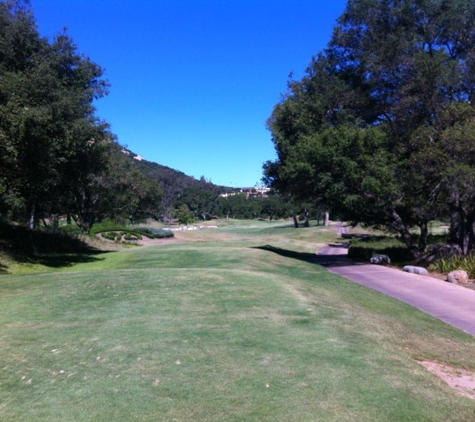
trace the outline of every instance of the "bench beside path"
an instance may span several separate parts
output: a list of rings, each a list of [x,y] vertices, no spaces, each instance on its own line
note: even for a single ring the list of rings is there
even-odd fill
[[[316,263],[324,266],[331,272],[342,276],[352,281],[404,302],[470,334],[475,336],[475,291],[428,276],[407,273],[400,270],[383,266],[370,264],[360,264],[347,259],[347,248],[343,245],[331,245],[317,249],[317,256]]]

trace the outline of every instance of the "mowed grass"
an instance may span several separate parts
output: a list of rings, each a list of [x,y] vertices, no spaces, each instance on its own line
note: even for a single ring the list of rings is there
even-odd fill
[[[419,421],[475,421],[475,401],[462,397],[417,362],[431,360],[474,370],[475,343],[474,338],[410,307],[331,274],[323,268],[306,261],[320,244],[336,238],[330,228],[295,229],[263,222],[252,226],[239,225],[180,234],[181,243],[171,243],[105,254],[100,259],[59,271],[25,275],[2,275],[0,279],[0,421]]]

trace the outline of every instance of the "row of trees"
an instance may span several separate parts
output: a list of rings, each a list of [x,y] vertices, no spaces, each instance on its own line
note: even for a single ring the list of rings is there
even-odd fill
[[[257,195],[253,195],[249,196],[245,193],[237,192],[226,196],[216,195],[209,191],[203,189],[191,188],[187,188],[174,202],[173,208],[171,214],[172,216],[175,209],[180,209],[179,215],[185,214],[188,210],[193,219],[226,218],[249,219],[255,219],[259,218],[272,220],[277,219],[286,219],[294,216],[297,221],[300,218],[305,220],[322,218],[322,209],[301,201],[294,201],[290,198],[271,191],[268,195],[263,196]]]
[[[343,214],[353,221],[386,228],[399,233],[416,257],[426,248],[428,222],[435,218],[450,218],[450,241],[460,246],[466,254],[475,249],[475,107],[473,103],[475,92],[475,3],[471,0],[349,0],[344,13],[339,19],[328,47],[314,58],[301,81],[289,81],[288,92],[276,106],[268,122],[278,159],[264,164],[265,182],[279,191],[324,205]],[[410,230],[416,226],[420,229],[419,241],[415,242]]]
[[[70,215],[84,231],[88,231],[95,222],[108,216],[124,215],[132,220],[142,215],[158,210],[161,194],[158,184],[143,175],[124,154],[107,124],[96,117],[93,102],[108,93],[109,85],[103,77],[104,69],[79,52],[72,39],[64,31],[50,41],[39,34],[32,9],[27,0],[0,0],[0,217],[4,219],[29,220],[30,227],[34,227],[42,217],[54,215]]]

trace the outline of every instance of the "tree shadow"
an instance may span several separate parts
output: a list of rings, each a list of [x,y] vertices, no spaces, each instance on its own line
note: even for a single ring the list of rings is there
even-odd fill
[[[273,227],[269,227],[269,229],[273,230],[274,229],[292,229],[296,230],[301,229],[307,229],[313,227],[324,227],[324,225],[322,224],[310,224],[309,226],[305,226],[304,223],[299,222],[298,226],[296,227],[293,222],[290,222],[285,224],[279,225]]]
[[[48,267],[55,268],[70,267],[76,264],[81,263],[86,263],[102,261],[106,258],[98,256],[109,252],[105,251],[98,251],[92,250],[86,253],[66,254],[61,254],[39,255],[34,258],[34,262]],[[29,259],[29,263],[33,260]]]
[[[93,262],[103,260],[100,256],[109,252],[95,248],[78,238],[61,232],[48,232],[25,229],[24,227],[12,226],[5,224],[0,224],[0,254],[7,258],[7,263],[9,260],[20,263],[39,264],[53,268],[69,267],[79,263]],[[8,274],[8,266],[0,262],[0,274]]]
[[[262,246],[257,246],[252,248],[257,249],[275,253],[282,256],[295,259],[302,261],[309,262],[314,262],[317,256],[315,254],[299,252],[294,251],[286,249],[276,247],[269,245]]]
[[[317,254],[302,252],[298,252],[269,245],[259,246],[254,248],[278,254],[282,256],[316,264],[326,267],[337,267],[353,265],[359,265],[358,263],[351,260],[344,254],[340,253],[344,250],[347,250],[347,245],[338,243],[329,245],[327,250],[331,253],[325,254]],[[333,252],[331,248],[336,248]]]

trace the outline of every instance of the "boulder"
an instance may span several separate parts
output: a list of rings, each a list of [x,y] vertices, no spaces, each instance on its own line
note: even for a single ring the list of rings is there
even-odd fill
[[[416,266],[412,266],[408,265],[404,267],[403,266],[403,271],[410,273],[422,275],[427,275],[429,274],[428,270],[422,267]]]
[[[457,270],[450,272],[447,276],[447,281],[451,283],[456,284],[467,283],[469,279],[468,276],[467,272],[463,270]]]
[[[446,258],[457,257],[462,255],[462,251],[459,245],[453,244],[448,244],[444,245],[430,245],[426,253],[420,258],[420,262],[426,263],[428,264],[440,259]]]
[[[370,258],[370,262],[371,264],[382,265],[387,265],[391,263],[390,259],[387,255],[381,254],[375,254]]]

